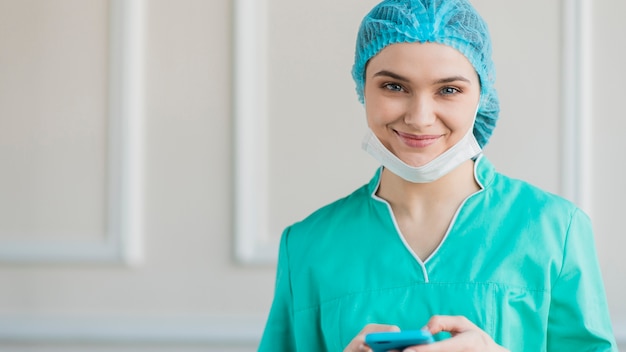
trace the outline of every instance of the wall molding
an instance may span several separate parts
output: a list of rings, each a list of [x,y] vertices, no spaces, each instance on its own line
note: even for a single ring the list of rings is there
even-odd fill
[[[267,57],[266,53],[267,37],[266,17],[267,7],[266,0],[234,0],[234,89],[233,93],[235,169],[234,209],[235,257],[239,262],[255,264],[264,263],[275,263],[278,251],[278,242],[270,236],[268,220],[268,152],[267,127],[268,123],[267,112],[267,77]]]
[[[562,43],[561,62],[562,72],[561,91],[563,95],[561,103],[563,136],[562,135],[561,167],[562,195],[575,203],[591,216],[592,209],[592,188],[591,165],[593,144],[592,139],[592,62],[591,58],[592,20],[592,5],[591,0],[562,0]]]
[[[159,316],[155,317],[111,316],[89,316],[73,317],[61,316],[29,317],[20,315],[12,317],[0,316],[0,342],[6,343],[51,344],[77,343],[98,344],[167,344],[190,345],[240,345],[254,347],[258,345],[264,327],[265,317],[251,316],[219,316],[171,317]]]
[[[77,262],[138,263],[141,259],[142,179],[142,153],[143,139],[142,135],[143,63],[143,17],[142,0],[111,0],[109,7],[109,68],[108,107],[109,111],[108,124],[108,199],[106,231],[104,240],[83,241],[48,241],[23,240],[0,241],[0,262],[23,263],[60,263]],[[96,237],[102,237],[99,233]]]

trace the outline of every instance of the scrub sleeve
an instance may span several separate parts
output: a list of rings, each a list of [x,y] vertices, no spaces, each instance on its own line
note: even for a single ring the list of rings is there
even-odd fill
[[[590,346],[584,351],[617,351],[612,343],[612,328],[610,324],[610,320],[606,319],[607,306],[602,278],[596,254],[591,221],[582,211],[576,208],[572,216],[566,239],[561,270],[551,290],[551,298],[548,322],[547,350],[551,352],[564,351],[581,351],[581,346]]]
[[[264,334],[258,350],[260,352],[293,351],[297,351],[294,339],[293,327],[294,325],[293,312],[293,305],[291,284],[289,268],[289,255],[287,249],[287,245],[289,228],[287,228],[281,236],[274,298],[269,316],[266,325]]]

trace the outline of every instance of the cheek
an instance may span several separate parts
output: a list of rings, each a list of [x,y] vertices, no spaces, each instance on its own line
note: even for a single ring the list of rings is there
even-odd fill
[[[386,114],[383,108],[381,108],[381,105],[377,104],[376,101],[371,100],[366,102],[366,107],[365,105],[366,113],[366,117],[367,123],[370,128],[374,128],[375,126],[379,126],[386,123],[387,117],[386,119]]]
[[[395,99],[390,99],[378,96],[374,96],[368,100],[366,98],[365,104],[366,116],[369,124],[385,124],[396,120],[404,116],[406,109],[405,103],[401,100]]]
[[[465,133],[467,130],[472,128],[474,120],[474,112],[467,109],[462,110],[458,111],[449,115],[447,121],[448,128],[449,128],[455,131],[455,133],[460,135]]]

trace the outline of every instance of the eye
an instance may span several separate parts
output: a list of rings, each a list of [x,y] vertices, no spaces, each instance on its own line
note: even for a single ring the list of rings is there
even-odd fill
[[[382,87],[387,90],[397,92],[401,92],[405,91],[403,87],[401,85],[394,83],[384,83]]]
[[[447,86],[449,87],[444,87],[440,90],[440,94],[445,95],[451,95],[462,92],[458,89],[453,87],[451,87]]]

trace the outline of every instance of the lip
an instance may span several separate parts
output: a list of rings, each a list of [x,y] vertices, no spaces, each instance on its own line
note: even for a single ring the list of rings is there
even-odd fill
[[[414,148],[424,148],[433,144],[438,141],[441,135],[427,135],[423,134],[419,135],[404,133],[399,131],[395,131],[396,134],[403,143],[408,146]]]

